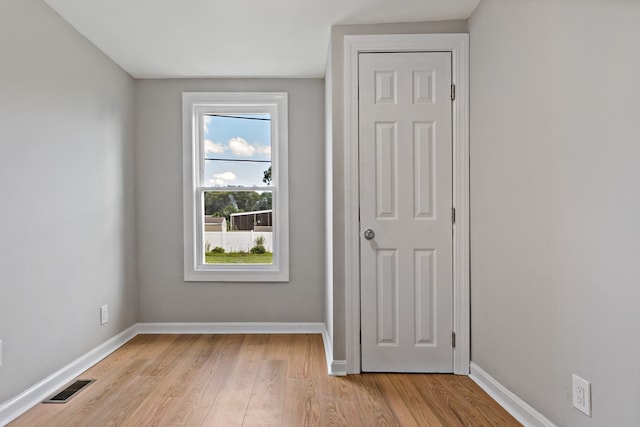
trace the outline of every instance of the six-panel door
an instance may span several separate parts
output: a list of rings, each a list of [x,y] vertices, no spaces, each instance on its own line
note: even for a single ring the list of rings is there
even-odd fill
[[[359,55],[359,136],[361,259],[361,289],[362,371],[389,372],[453,372],[452,327],[452,135],[451,54],[447,52],[410,52],[406,53],[363,53]],[[376,236],[369,240],[364,238],[363,232],[370,228]]]

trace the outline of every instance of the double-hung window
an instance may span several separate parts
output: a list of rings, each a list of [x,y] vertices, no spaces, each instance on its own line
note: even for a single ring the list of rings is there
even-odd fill
[[[184,276],[186,281],[288,281],[289,263],[287,149],[287,93],[185,92],[183,96],[184,246]]]

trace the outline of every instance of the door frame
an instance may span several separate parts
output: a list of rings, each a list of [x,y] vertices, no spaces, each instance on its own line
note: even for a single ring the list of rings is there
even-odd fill
[[[344,201],[345,245],[345,314],[347,373],[361,373],[360,322],[360,259],[359,198],[351,197],[359,192],[358,119],[358,57],[361,52],[408,52],[415,51],[452,52],[452,81],[455,86],[455,100],[452,113],[453,175],[453,205],[456,211],[455,223],[453,227],[453,331],[456,335],[456,345],[453,352],[453,370],[455,374],[469,375],[470,358],[470,318],[469,177],[469,35],[465,33],[454,34],[348,35],[344,37],[344,163],[345,185]]]

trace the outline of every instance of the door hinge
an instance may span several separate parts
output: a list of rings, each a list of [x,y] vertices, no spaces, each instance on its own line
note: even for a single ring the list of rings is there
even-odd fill
[[[452,332],[452,347],[455,348],[456,346],[456,336],[455,332]]]
[[[452,207],[451,212],[451,218],[452,224],[455,224],[456,220],[456,211],[454,207]]]
[[[454,89],[456,89],[455,84],[451,84],[451,100],[454,101],[455,99],[456,90]]]

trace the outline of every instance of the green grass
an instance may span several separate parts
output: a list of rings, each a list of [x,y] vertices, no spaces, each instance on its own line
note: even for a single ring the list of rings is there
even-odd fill
[[[223,264],[244,263],[262,263],[269,264],[273,262],[273,253],[268,252],[264,254],[238,253],[226,253],[222,254],[206,253],[206,263],[211,264],[215,264],[219,263]]]

